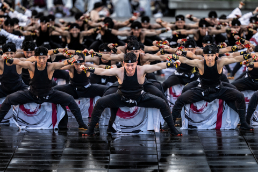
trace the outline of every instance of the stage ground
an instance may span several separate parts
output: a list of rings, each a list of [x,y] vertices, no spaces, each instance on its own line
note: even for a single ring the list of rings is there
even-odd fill
[[[224,130],[226,131],[206,130],[199,131],[193,130],[183,130],[183,137],[171,137],[166,133],[160,133],[145,135],[117,135],[109,136],[105,133],[106,127],[100,129],[100,136],[88,137],[83,137],[78,132],[76,123],[73,118],[69,123],[69,128],[68,132],[61,132],[49,130],[17,131],[17,128],[12,126],[1,126],[0,133],[0,171],[18,171],[22,172],[31,171],[35,172],[39,171],[43,172],[47,171],[58,172],[95,172],[99,171],[120,172],[147,172],[151,171],[188,172],[214,172],[235,171],[233,172],[258,171],[257,159],[258,155],[258,130],[256,129],[254,133],[246,132],[240,132],[237,130]]]

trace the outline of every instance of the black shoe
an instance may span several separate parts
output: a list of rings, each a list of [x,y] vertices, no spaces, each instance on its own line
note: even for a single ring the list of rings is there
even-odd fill
[[[108,134],[115,133],[116,133],[116,131],[112,126],[107,128],[107,132]]]
[[[245,122],[246,123],[241,123],[240,128],[238,129],[244,130],[248,130],[252,131],[255,129],[249,125]]]
[[[175,128],[170,129],[169,132],[171,136],[182,136],[182,133],[180,132],[174,127]]]
[[[88,126],[85,124],[79,126],[79,130],[88,130]]]
[[[84,132],[83,131],[82,136],[94,136],[95,135],[94,132],[91,132],[88,130]]]
[[[169,129],[169,128],[166,122],[165,122],[161,129],[159,130],[164,131],[168,131]]]
[[[58,128],[58,131],[67,131],[68,130],[67,126],[66,128]]]

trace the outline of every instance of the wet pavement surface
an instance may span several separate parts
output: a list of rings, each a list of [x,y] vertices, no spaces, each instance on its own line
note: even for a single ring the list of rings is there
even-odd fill
[[[257,162],[258,154],[258,131],[256,128],[254,132],[245,132],[237,130],[182,130],[183,137],[172,137],[167,133],[153,133],[145,135],[141,134],[137,135],[119,134],[110,136],[106,134],[106,127],[100,126],[100,135],[91,137],[82,136],[80,132],[78,132],[77,125],[74,119],[69,119],[69,131],[45,130],[29,130],[18,131],[17,127],[1,125],[0,134],[0,171],[14,172],[19,171],[25,172],[31,171],[74,172],[95,172],[99,171],[120,172],[158,172],[175,172],[210,172],[224,172],[232,171],[237,172],[254,171],[258,171],[258,166]]]

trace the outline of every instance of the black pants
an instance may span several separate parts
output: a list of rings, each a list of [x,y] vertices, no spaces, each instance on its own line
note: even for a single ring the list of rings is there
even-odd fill
[[[221,79],[221,81],[229,83],[229,81],[226,75],[224,74],[222,74]]]
[[[228,66],[230,65],[225,65],[226,68],[228,72],[229,73],[233,72],[232,71],[230,67]]]
[[[150,81],[146,80],[143,85],[144,89],[145,92],[149,93],[158,97],[162,98],[168,106],[169,106],[168,102],[165,96],[161,90],[153,84]],[[117,92],[119,83],[117,82],[116,82],[106,90],[103,96],[106,96]],[[116,113],[117,115],[118,108],[111,108],[111,116],[109,122],[109,126],[113,126],[112,125],[116,118]]]
[[[91,123],[90,124],[89,131],[92,132],[94,131],[94,128],[100,117],[105,108],[117,109],[120,107],[129,107],[136,106],[127,103],[121,100],[122,97],[120,93],[117,92],[103,97],[98,100],[93,110]],[[173,120],[171,114],[169,106],[166,103],[162,98],[153,95],[148,93],[143,93],[140,97],[137,102],[137,106],[140,107],[151,108],[155,108],[159,109],[164,119],[168,124],[170,128],[173,128],[174,126]]]
[[[242,77],[241,79],[235,80],[236,81],[232,82],[232,86],[233,85],[240,91],[250,90],[257,91],[258,89],[258,80],[253,80],[249,77]]]
[[[69,83],[70,75],[69,77],[69,72],[68,72],[64,70],[55,70],[53,74],[53,77],[58,79],[62,79],[66,80],[66,83]]]
[[[234,80],[236,81],[245,77],[247,73],[247,71],[244,71],[239,77]]]
[[[231,74],[231,76],[234,76],[237,72],[242,66],[240,63],[236,63],[236,65],[235,65]]]
[[[252,96],[249,102],[248,107],[246,119],[248,124],[249,123],[250,125],[250,121],[253,114],[257,106],[258,100],[258,91],[256,91]]]
[[[182,93],[183,93],[190,89],[198,86],[200,82],[201,81],[196,80],[198,81],[194,81],[188,84],[183,88]],[[233,85],[227,82],[223,82],[222,80],[222,85],[228,87],[235,89],[237,88]]]
[[[103,95],[105,91],[108,87],[103,85],[95,84],[93,84],[87,88],[76,89],[76,87],[71,84],[66,84],[68,85],[60,85],[56,86],[52,89],[57,90],[58,90],[66,93],[72,96],[73,96],[74,99],[77,99],[82,97],[85,98],[93,98],[97,96],[103,96]]]
[[[167,78],[163,83],[162,86],[163,84],[163,89],[165,93],[167,89],[175,85],[176,85],[180,84],[185,85],[193,81],[197,80],[198,76],[197,74],[194,74],[194,77],[190,78],[191,77],[187,77],[180,75],[182,76],[173,74]]]
[[[22,90],[28,90],[28,86],[26,84],[22,83],[21,84],[21,85],[17,87],[9,88],[9,89],[5,87],[2,85],[0,87],[0,98],[2,98],[8,96],[8,95],[16,92]]]
[[[60,104],[64,109],[67,105],[75,117],[77,121],[80,126],[84,124],[79,107],[78,106],[71,95],[68,94],[60,91],[54,90],[52,90],[50,94],[47,97],[43,98],[44,97],[38,98],[32,94],[29,90],[25,90],[27,91],[18,91],[7,96],[0,109],[0,122],[3,119],[10,109],[12,105],[16,105],[30,103],[34,103],[41,104],[44,102],[48,102],[56,104]],[[62,126],[66,128],[68,126]]]
[[[194,103],[203,100],[210,102],[216,99],[221,99],[225,101],[230,104],[231,102],[235,102],[235,107],[234,105],[233,109],[238,112],[240,119],[241,123],[245,121],[245,106],[246,108],[245,102],[244,95],[236,89],[228,87],[221,85],[221,89],[217,89],[215,93],[211,93],[207,95],[203,96],[203,91],[206,90],[200,87],[196,87],[189,90],[180,95],[175,103],[175,104],[172,111],[173,118],[175,119],[181,115],[181,111],[184,105]]]

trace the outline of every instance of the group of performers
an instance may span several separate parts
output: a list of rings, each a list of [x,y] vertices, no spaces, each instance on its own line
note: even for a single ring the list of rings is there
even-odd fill
[[[0,72],[1,77],[0,96],[6,97],[0,108],[0,121],[2,121],[12,105],[49,102],[61,105],[65,111],[67,105],[78,122],[80,130],[86,130],[83,135],[94,135],[94,130],[105,108],[111,108],[111,117],[109,121],[107,132],[116,132],[112,126],[115,120],[118,107],[131,107],[135,106],[159,109],[162,116],[166,122],[169,133],[174,136],[182,136],[181,132],[175,128],[175,119],[180,116],[183,106],[203,100],[210,102],[216,99],[225,100],[229,107],[236,111],[239,116],[242,130],[253,130],[249,123],[258,103],[258,48],[256,39],[258,22],[258,7],[253,11],[242,16],[238,14],[243,4],[232,12],[233,17],[222,16],[218,17],[216,11],[211,11],[206,18],[197,18],[191,15],[176,15],[174,24],[157,19],[155,24],[150,23],[150,18],[146,16],[141,18],[141,22],[137,21],[137,15],[123,22],[117,21],[109,17],[101,18],[97,14],[102,8],[101,3],[96,3],[91,13],[87,14],[79,13],[75,15],[75,22],[66,22],[61,19],[60,23],[55,23],[55,17],[51,15],[45,16],[35,11],[31,11],[20,6],[24,13],[19,13],[10,8],[8,4],[2,2],[0,12],[1,18],[0,41],[1,47]],[[92,98],[100,96],[94,107],[89,127],[84,122],[79,108],[74,99],[81,98]],[[165,95],[167,89],[178,84],[186,85],[175,103],[171,113],[170,104]],[[166,68],[176,68],[174,73],[162,83],[156,80],[155,72]],[[240,91],[251,90],[255,91],[249,103],[247,113],[244,95]],[[227,80],[232,78],[241,65],[245,65],[248,69],[231,83]],[[67,129],[68,114],[59,123],[58,129]],[[157,35],[172,31],[172,35],[164,40]],[[66,85],[58,85],[52,78],[65,79]],[[229,64],[236,63],[235,69],[231,71]],[[223,69],[228,70],[228,77],[223,73]],[[185,24],[186,17],[192,24]],[[119,36],[126,36],[123,40]],[[130,28],[120,30],[124,27]],[[112,83],[111,87],[106,85]]]

